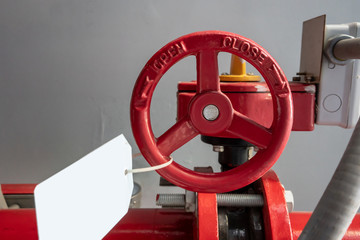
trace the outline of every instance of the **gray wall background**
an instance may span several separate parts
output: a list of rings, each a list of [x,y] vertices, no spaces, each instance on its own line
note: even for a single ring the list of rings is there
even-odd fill
[[[311,1],[298,0],[292,1],[153,1],[27,0],[0,0],[0,183],[36,183],[44,180],[119,134],[124,133],[133,148],[133,152],[138,152],[131,130],[129,116],[129,104],[133,86],[138,75],[147,60],[166,43],[184,34],[202,30],[221,30],[233,32],[252,39],[264,47],[278,62],[290,80],[299,69],[302,21],[327,13],[327,23],[343,23],[359,21],[360,2],[356,0],[342,1],[331,0]],[[313,210],[340,159],[352,132],[338,127],[317,126],[313,132],[293,132],[283,154],[274,167],[284,185],[295,194],[295,210]],[[196,75],[194,58],[187,58],[172,68],[161,81],[156,90],[152,106],[154,132],[159,135],[175,122],[176,104],[176,85],[178,81],[194,80]],[[216,166],[216,155],[211,152],[211,147],[195,139],[174,154],[175,160],[189,167],[212,164]],[[144,187],[142,207],[154,206],[155,192],[172,191],[158,188],[158,175],[154,173],[145,173],[134,177]],[[228,71],[229,57],[221,55],[220,72]],[[142,158],[134,160],[134,167],[149,166]]]

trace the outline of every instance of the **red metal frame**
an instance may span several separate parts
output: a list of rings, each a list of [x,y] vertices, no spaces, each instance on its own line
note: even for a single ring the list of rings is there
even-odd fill
[[[255,181],[268,171],[277,160],[285,146],[291,130],[293,118],[291,91],[285,76],[275,60],[261,46],[246,38],[232,33],[216,31],[194,33],[184,36],[171,42],[158,51],[148,62],[140,74],[134,88],[131,103],[131,120],[133,133],[138,146],[146,160],[152,165],[158,165],[169,161],[170,154],[199,134],[210,136],[229,136],[243,139],[255,145],[260,149],[250,161],[230,171],[218,173],[199,173],[183,167],[175,162],[167,167],[157,171],[162,176],[176,185],[189,190],[199,192],[227,192],[241,188]],[[253,65],[264,78],[270,90],[273,105],[273,119],[271,128],[266,128],[234,109],[229,98],[220,91],[217,57],[219,52],[227,52],[239,56]],[[196,93],[189,105],[189,111],[186,116],[178,120],[176,124],[158,138],[153,135],[150,119],[150,106],[152,95],[157,84],[162,76],[170,67],[183,58],[190,55],[195,55],[197,60],[197,76]],[[206,121],[202,115],[202,110],[208,104],[217,105],[221,113],[215,121]]]
[[[198,232],[198,240],[219,240],[218,222],[217,199],[215,193],[198,193],[198,204],[197,208]]]
[[[276,174],[271,170],[261,178],[262,187],[262,191],[264,198],[263,216],[265,231],[266,239],[269,240],[292,240],[292,232],[289,215],[285,198],[285,194],[284,189],[281,184]]]

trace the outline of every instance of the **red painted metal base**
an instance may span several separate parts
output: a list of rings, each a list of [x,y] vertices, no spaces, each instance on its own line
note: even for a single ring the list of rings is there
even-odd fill
[[[196,220],[194,215],[180,210],[150,209],[130,209],[128,214],[114,227],[104,239],[105,240],[127,239],[138,240],[144,239],[149,240],[153,240],[157,239],[162,240],[170,239],[174,240],[187,239],[187,240],[198,239],[196,235]],[[0,210],[0,240],[38,240],[35,212],[35,209],[19,209],[17,210]],[[290,218],[292,233],[292,239],[297,240],[304,227],[311,215],[309,212],[297,212],[289,214]],[[360,215],[356,215],[343,240],[356,240],[360,239]]]
[[[186,239],[215,240],[219,239],[216,195],[209,193],[199,193],[197,213],[190,213],[180,209],[129,209],[128,213],[108,234],[104,239],[107,240],[126,239],[137,240],[143,239],[150,240],[168,240]],[[264,197],[263,216],[266,240],[275,240],[280,239],[293,240],[297,240],[299,236],[311,215],[311,213],[301,212],[288,213],[284,194],[284,190],[277,176],[272,170],[264,175],[260,181],[260,190]],[[35,209],[7,209],[5,210],[0,210],[0,240],[38,240]],[[35,184],[22,184],[6,185],[6,184],[1,186],[4,194],[32,194]],[[343,239],[348,240],[360,239],[360,214],[357,214],[351,224]],[[58,230],[61,231],[60,225]]]
[[[128,213],[106,236],[103,240],[111,240],[124,239],[139,240],[143,239],[150,240],[172,240],[195,239],[194,234],[196,227],[194,214],[186,212],[182,210],[172,209],[130,209]],[[34,240],[38,239],[37,230],[35,210],[33,209],[19,209],[15,210],[0,210],[0,240]],[[61,226],[59,226],[59,231],[62,231]]]

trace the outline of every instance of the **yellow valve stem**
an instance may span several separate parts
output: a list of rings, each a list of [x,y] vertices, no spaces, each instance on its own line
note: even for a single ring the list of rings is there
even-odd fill
[[[232,55],[231,58],[230,75],[246,75],[246,61],[239,57],[235,55]]]
[[[230,71],[230,75],[220,75],[220,81],[225,82],[241,82],[239,81],[248,82],[254,82],[259,81],[261,80],[261,76],[248,74],[246,72],[246,61],[239,57],[235,55],[232,55],[231,60]]]

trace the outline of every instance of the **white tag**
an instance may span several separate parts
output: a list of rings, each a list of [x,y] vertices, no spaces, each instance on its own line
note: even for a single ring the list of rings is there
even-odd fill
[[[38,185],[35,190],[35,200],[38,231],[40,240],[70,240],[74,239],[98,240],[103,238],[127,212],[130,202],[133,186],[133,177],[131,173],[126,175],[124,174],[126,169],[132,169],[132,162],[131,147],[128,143],[123,135],[120,135],[53,176]]]

